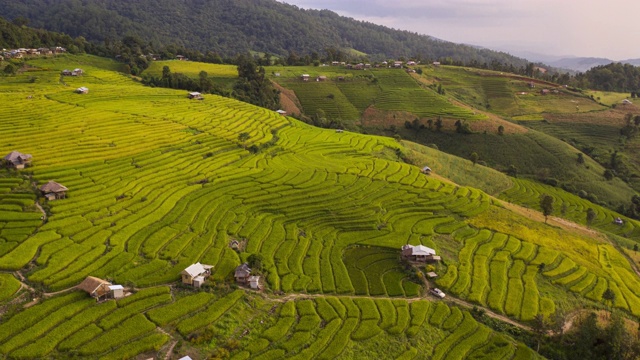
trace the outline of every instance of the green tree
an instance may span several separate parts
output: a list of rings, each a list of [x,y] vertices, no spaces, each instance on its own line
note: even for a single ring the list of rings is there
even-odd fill
[[[6,65],[4,69],[4,74],[9,75],[13,75],[17,73],[17,68],[14,64],[10,63]]]
[[[500,125],[498,128],[498,134],[500,135],[504,135],[504,131],[505,129],[503,125]]]
[[[246,143],[250,138],[251,137],[249,133],[245,132],[243,132],[238,135],[238,139],[242,144],[244,149],[246,149]]]
[[[441,130],[443,127],[443,122],[441,117],[439,115],[435,122],[436,131],[441,131]]]
[[[262,269],[262,265],[264,260],[262,255],[260,254],[251,254],[247,259],[247,263],[249,267],[253,269],[258,271]]]
[[[596,217],[596,213],[592,208],[588,208],[586,212],[586,219],[587,225],[591,225],[593,221]]]
[[[614,178],[614,172],[612,170],[608,169],[606,169],[603,174],[606,180],[610,181],[611,180]]]
[[[547,223],[548,216],[552,214],[554,207],[554,198],[551,196],[547,194],[542,194],[540,198],[540,206],[542,210],[542,212],[545,217],[545,223]]]
[[[169,67],[170,66],[165,65],[164,67],[163,65],[162,75],[162,79],[164,80],[169,79],[171,75],[171,71]]]
[[[585,162],[584,156],[583,153],[578,153],[577,156],[577,163],[580,164],[584,164]]]
[[[611,306],[612,307],[616,297],[615,293],[609,288],[606,289],[602,296],[602,297],[605,302],[609,307],[611,310]]]
[[[470,160],[472,161],[473,165],[476,165],[478,160],[479,160],[479,154],[478,156],[477,152],[472,152],[470,155]]]

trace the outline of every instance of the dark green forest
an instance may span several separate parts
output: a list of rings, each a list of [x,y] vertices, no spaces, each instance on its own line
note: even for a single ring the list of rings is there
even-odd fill
[[[292,53],[300,55],[325,52],[327,48],[354,49],[366,53],[373,60],[406,57],[420,58],[426,60],[448,59],[452,61],[467,63],[474,62],[479,64],[497,62],[518,67],[526,66],[526,60],[514,57],[505,53],[448,42],[410,32],[397,30],[340,16],[328,10],[307,10],[270,0],[140,0],[134,1],[112,0],[32,0],[25,2],[10,0],[0,0],[0,13],[10,20],[28,21],[29,26],[65,33],[73,37],[82,36],[95,43],[106,44],[127,36],[136,36],[157,48],[173,45],[205,52],[209,51],[229,57],[250,51],[266,52],[286,57]]]
[[[582,74],[578,74],[576,78],[581,84],[582,87],[605,91],[629,92],[632,93],[632,97],[640,96],[640,68],[629,64],[615,63],[595,67]]]

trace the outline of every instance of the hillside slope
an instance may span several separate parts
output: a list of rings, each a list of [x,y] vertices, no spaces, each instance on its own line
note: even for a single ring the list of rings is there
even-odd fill
[[[177,44],[204,52],[210,50],[225,55],[233,55],[251,50],[286,55],[291,51],[299,54],[324,53],[325,48],[355,49],[375,57],[421,56],[432,59],[446,57],[465,62],[475,60],[482,64],[496,61],[521,67],[526,65],[526,61],[507,54],[443,41],[409,32],[395,30],[381,26],[340,16],[330,11],[305,10],[272,0],[187,0],[178,2],[171,0],[143,0],[134,2],[122,0],[90,0],[86,1],[56,0],[37,0],[26,3],[7,0],[1,0],[0,13],[11,20],[21,16],[30,20],[30,26],[57,31],[99,42],[117,40],[126,35],[137,35],[145,41],[157,44]]]
[[[467,312],[425,302],[424,266],[412,267],[398,257],[402,244],[427,245],[442,255],[444,261],[432,265],[440,276],[434,283],[453,296],[527,324],[537,317],[604,304],[603,294],[608,288],[616,294],[613,306],[633,316],[640,316],[640,281],[628,261],[613,244],[593,234],[543,224],[508,210],[482,191],[422,174],[419,167],[400,162],[397,155],[414,150],[391,138],[316,128],[245,103],[207,94],[202,101],[188,99],[184,91],[146,87],[113,70],[119,64],[90,56],[64,56],[29,61],[31,71],[0,79],[0,98],[6,110],[0,118],[0,154],[15,150],[33,155],[33,166],[23,172],[2,174],[19,178],[27,173],[40,184],[54,179],[69,188],[66,199],[42,202],[50,215],[44,223],[31,206],[34,197],[22,197],[24,180],[3,182],[0,200],[19,200],[23,206],[5,206],[0,214],[0,271],[22,273],[26,282],[53,291],[72,288],[89,275],[144,289],[133,297],[102,306],[78,292],[51,297],[0,324],[0,353],[12,357],[41,357],[49,354],[126,357],[149,351],[156,352],[169,338],[189,340],[189,346],[210,356],[213,342],[237,341],[227,350],[241,358],[314,356],[325,352],[346,357],[398,356],[405,335],[416,338],[415,347],[405,349],[410,356],[418,348],[432,358],[493,357],[481,350],[501,348],[506,357],[534,357],[534,353],[478,323]],[[257,267],[267,300],[248,291],[230,289],[235,268],[253,255],[260,255],[262,265]],[[195,262],[214,265],[212,280],[203,291],[171,290],[163,285],[178,283],[182,269]],[[470,165],[416,148],[416,159],[464,168]],[[503,183],[491,191],[507,187],[510,180],[488,170],[469,170],[478,177],[491,176]],[[60,78],[60,69],[82,67],[84,76]],[[79,86],[89,87],[88,95],[73,92]]]

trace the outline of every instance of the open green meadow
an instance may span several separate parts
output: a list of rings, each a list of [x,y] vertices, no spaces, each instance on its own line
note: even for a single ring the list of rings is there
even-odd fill
[[[115,70],[117,64],[84,55],[32,61],[33,71],[0,79],[0,99],[4,110],[0,115],[0,154],[16,150],[33,155],[33,166],[0,179],[0,284],[16,287],[8,272],[21,271],[28,281],[52,292],[71,288],[90,275],[143,289],[129,298],[97,304],[84,293],[72,292],[49,298],[0,321],[0,353],[15,359],[75,355],[94,358],[127,358],[155,352],[180,338],[194,351],[211,353],[224,347],[233,358],[346,358],[379,357],[451,359],[470,358],[529,359],[538,357],[530,349],[476,322],[466,311],[427,301],[425,285],[417,271],[399,258],[402,244],[424,244],[443,254],[436,283],[449,294],[523,322],[530,321],[537,315],[551,316],[558,307],[568,312],[586,304],[603,307],[602,295],[608,287],[617,294],[614,306],[634,316],[640,316],[640,282],[625,257],[612,245],[590,237],[540,224],[496,205],[495,199],[471,186],[476,178],[489,177],[481,187],[494,194],[525,183],[488,170],[465,169],[459,185],[420,173],[420,167],[397,161],[397,153],[410,154],[445,175],[472,165],[415,145],[405,145],[391,138],[316,128],[277,113],[227,98],[207,94],[202,101],[189,100],[185,91],[145,87]],[[233,280],[234,269],[252,254],[261,254],[266,297],[242,290],[222,290]],[[166,286],[178,282],[180,272],[194,262],[213,265],[213,291],[177,291]],[[43,203],[50,215],[44,222],[40,212],[30,207],[36,200],[25,175],[40,185],[52,179],[70,188],[66,199]],[[382,93],[415,81],[408,76],[398,85],[383,76],[392,70],[375,71]],[[60,79],[59,69],[81,67],[86,75]],[[233,239],[246,244],[241,252],[229,247]],[[435,94],[440,111],[446,112],[447,102]],[[0,299],[11,299],[17,291],[2,291]],[[89,87],[88,95],[73,92],[79,86]],[[241,132],[251,135],[246,142],[238,141]],[[635,236],[635,229],[614,234]],[[313,82],[299,86],[326,85]]]

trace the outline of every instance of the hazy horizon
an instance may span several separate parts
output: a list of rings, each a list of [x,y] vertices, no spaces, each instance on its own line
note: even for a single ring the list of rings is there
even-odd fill
[[[433,0],[426,2],[419,0],[398,0],[394,1],[372,0],[279,0],[302,8],[327,9],[342,15],[398,29],[411,31],[449,41],[485,47],[508,52],[530,52],[554,56],[598,57],[619,60],[640,58],[640,50],[629,44],[635,32],[635,16],[640,8],[640,2],[614,0],[607,2],[588,0],[577,2],[559,2],[551,0],[514,1],[510,0]]]

